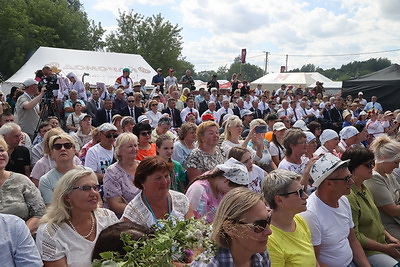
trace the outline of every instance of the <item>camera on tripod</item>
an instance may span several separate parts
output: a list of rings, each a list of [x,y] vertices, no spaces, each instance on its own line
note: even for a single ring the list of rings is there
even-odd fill
[[[39,92],[41,92],[43,86],[46,86],[46,92],[43,98],[47,100],[52,100],[54,96],[53,91],[54,90],[58,90],[59,88],[59,84],[57,84],[57,81],[58,79],[56,74],[52,74],[51,76],[47,76],[41,79],[41,80],[38,85]]]

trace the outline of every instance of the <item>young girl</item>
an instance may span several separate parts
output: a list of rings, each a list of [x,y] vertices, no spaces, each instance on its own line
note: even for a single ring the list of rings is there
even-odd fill
[[[188,179],[184,170],[180,163],[176,161],[171,159],[172,155],[173,155],[174,143],[172,138],[166,135],[162,135],[157,138],[156,143],[156,154],[164,159],[173,166],[173,170],[170,175],[171,179],[171,184],[170,189],[181,192],[185,192],[186,188],[188,185]]]

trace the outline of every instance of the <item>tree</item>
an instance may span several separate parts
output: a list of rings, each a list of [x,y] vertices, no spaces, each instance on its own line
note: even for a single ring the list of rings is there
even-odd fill
[[[246,80],[250,82],[255,80],[263,76],[264,71],[259,66],[250,64],[248,63],[242,64],[240,60],[240,56],[239,56],[234,59],[234,63],[230,65],[230,67],[227,73],[227,80],[230,80],[233,73],[240,73],[242,74],[240,78],[238,79],[242,80]]]
[[[180,61],[182,48],[181,28],[176,25],[172,25],[169,21],[165,21],[161,14],[155,15],[148,18],[132,11],[121,13],[118,20],[118,29],[110,34],[106,37],[108,51],[124,53],[140,54],[154,69],[160,68],[165,69],[175,66],[179,66],[185,62]]]
[[[104,32],[100,24],[96,24],[88,19],[87,14],[82,10],[82,6],[78,0],[13,0],[11,1],[2,1],[0,8],[0,15],[3,19],[0,22],[0,50],[2,57],[0,64],[0,72],[5,79],[9,77],[25,63],[38,47],[42,46],[90,50],[102,49],[103,45],[101,39]],[[40,69],[44,66],[37,66]]]

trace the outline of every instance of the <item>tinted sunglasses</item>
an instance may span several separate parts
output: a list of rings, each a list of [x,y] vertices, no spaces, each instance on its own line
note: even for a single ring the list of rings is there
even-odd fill
[[[151,104],[151,106],[158,106],[158,104]]]
[[[92,189],[97,192],[101,191],[100,190],[100,185],[96,184],[98,185],[89,186],[91,185],[86,185],[74,187],[72,188],[73,190],[78,189],[82,190],[80,191],[84,191],[86,192],[91,190]]]
[[[112,138],[117,138],[118,136],[118,134],[108,134],[103,136],[105,136],[105,137],[109,139]]]
[[[61,150],[63,146],[66,149],[71,149],[73,146],[73,144],[69,142],[70,143],[57,144],[53,144],[53,149],[57,150]]]
[[[331,180],[346,181],[344,182],[349,183],[352,178],[352,175],[349,175],[343,178],[331,178],[327,180]]]
[[[286,193],[280,194],[278,195],[285,196],[293,194],[297,194],[299,198],[303,198],[305,193],[305,191],[301,188],[302,189],[298,189],[298,190]]]
[[[375,161],[373,160],[370,161],[363,164],[363,165],[370,169],[374,167],[375,165]]]
[[[136,101],[133,100],[129,100],[126,102],[132,103]]]
[[[141,132],[140,135],[145,136],[151,135],[151,131],[143,131],[145,132]]]
[[[265,230],[267,226],[271,224],[272,215],[269,215],[266,219],[260,220],[258,220],[252,223],[247,223],[239,221],[235,221],[235,223],[243,225],[246,225],[252,228],[252,230],[256,233],[261,233]]]

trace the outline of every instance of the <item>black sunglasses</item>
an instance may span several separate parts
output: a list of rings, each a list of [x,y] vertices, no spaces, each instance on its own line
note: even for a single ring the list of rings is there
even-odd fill
[[[302,189],[298,189],[298,190],[286,193],[280,194],[278,195],[285,196],[293,194],[297,194],[299,198],[303,198],[305,193],[305,191],[301,188]]]
[[[57,144],[53,144],[53,148],[56,150],[61,150],[63,146],[66,149],[71,149],[73,146],[73,144],[69,142],[70,143]]]
[[[375,165],[375,161],[373,160],[370,161],[363,164],[363,165],[370,169],[374,167]]]
[[[260,220],[258,220],[252,223],[247,223],[239,221],[235,221],[235,223],[243,225],[246,225],[252,228],[255,233],[261,233],[265,230],[267,226],[271,224],[272,215],[269,215],[266,219]]]
[[[349,183],[352,178],[352,175],[349,175],[343,178],[331,178],[327,180],[331,180],[346,181],[344,182]]]
[[[104,134],[105,137],[109,139],[112,138],[117,138],[118,136],[118,134],[108,134],[106,135]]]
[[[92,189],[97,192],[99,192],[101,187],[99,186],[101,185],[96,184],[98,185],[89,186],[91,185],[86,185],[74,187],[72,188],[73,190],[78,189],[82,190],[83,191],[90,191]]]
[[[145,132],[141,132],[140,135],[145,136],[151,135],[151,131],[143,131]]]
[[[129,100],[126,102],[132,103],[136,101],[133,100]]]

